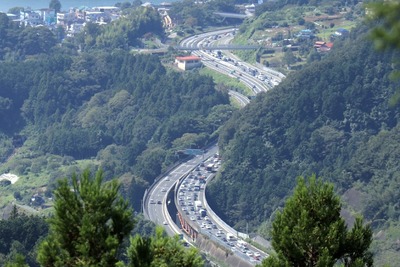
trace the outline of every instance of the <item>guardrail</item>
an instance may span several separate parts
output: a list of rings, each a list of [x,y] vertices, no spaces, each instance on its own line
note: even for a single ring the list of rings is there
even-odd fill
[[[205,196],[205,192],[208,181],[209,183],[213,178],[214,180],[215,175],[209,178],[211,179],[207,179],[206,184],[203,191],[204,197],[203,196],[204,202],[203,204],[206,209],[207,209],[207,213],[211,214],[215,221],[218,221],[218,225],[219,223],[225,231],[232,234],[242,238],[243,239],[249,238],[249,235],[244,233],[242,233],[234,229],[223,221],[210,207]]]
[[[175,168],[184,162],[188,160],[188,159],[193,156],[189,156],[185,158],[178,161],[174,164],[167,168],[168,169],[156,177],[152,184],[145,191],[142,201],[142,210],[145,218],[149,220],[149,216],[147,212],[148,194],[153,188],[160,180],[163,177],[167,175]]]

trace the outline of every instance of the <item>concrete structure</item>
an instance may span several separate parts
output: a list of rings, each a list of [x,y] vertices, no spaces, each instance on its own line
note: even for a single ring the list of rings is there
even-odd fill
[[[184,70],[188,70],[202,66],[201,65],[201,58],[196,56],[184,56],[182,57],[176,57],[175,62],[177,64],[178,68]]]

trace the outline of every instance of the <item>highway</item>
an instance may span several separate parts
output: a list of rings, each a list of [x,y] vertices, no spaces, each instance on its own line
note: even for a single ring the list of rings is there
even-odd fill
[[[209,207],[206,200],[205,195],[206,184],[213,178],[221,165],[221,160],[216,153],[213,156],[208,158],[194,168],[184,179],[180,181],[178,189],[176,199],[178,210],[186,220],[191,222],[198,232],[206,236],[218,244],[230,250],[240,258],[252,265],[260,263],[262,259],[268,256],[268,255],[247,243],[240,237],[244,238],[248,236],[243,233],[239,233],[234,229],[222,221]]]
[[[180,165],[168,173],[167,176],[163,177],[154,183],[152,187],[150,188],[143,201],[143,208],[145,216],[150,220],[159,225],[163,225],[169,235],[181,234],[182,233],[175,224],[174,221],[166,211],[167,201],[167,193],[172,189],[173,189],[177,181],[183,176],[188,173],[196,166],[201,163],[202,160],[213,155],[217,152],[217,147],[215,146],[210,149],[203,155],[199,155]]]
[[[220,45],[228,45],[233,38],[237,29],[233,28],[234,29],[228,29],[205,33],[189,37],[181,41],[180,46],[198,50],[191,53],[202,58],[203,64],[207,67],[224,74],[237,79],[240,81],[252,90],[254,94],[269,90],[282,81],[285,77],[283,74],[269,68],[259,68],[243,61],[227,50],[219,51],[220,55],[218,52],[209,50],[208,48]]]
[[[218,149],[215,145],[202,155],[198,155],[179,165],[164,176],[155,181],[145,194],[143,201],[143,211],[146,218],[164,227],[168,235],[182,234],[182,230],[175,224],[176,218],[172,218],[167,209],[168,205],[173,205],[167,195],[176,192],[174,196],[178,211],[189,225],[199,233],[205,235],[216,243],[230,250],[240,258],[248,262],[249,266],[253,266],[269,255],[240,240],[239,236],[246,236],[242,233],[239,233],[224,222],[210,209],[205,198],[205,189],[206,183],[201,185],[196,184],[196,178],[203,177],[206,182],[213,178],[214,173],[208,173],[206,168],[212,160],[218,167],[222,163],[215,161],[214,155],[218,153]],[[213,45],[216,41],[225,44],[230,42],[236,29],[226,29],[192,36],[183,40],[180,45],[192,48],[200,48],[192,53],[202,58],[203,64],[207,67],[235,78],[253,90],[254,95],[271,89],[285,78],[284,74],[268,69],[262,69],[241,61],[228,51],[217,53],[211,51],[203,50],[206,45]],[[230,91],[229,94],[237,100],[243,107],[250,102],[249,98],[235,91]],[[195,201],[200,201],[202,208],[206,209],[207,217],[200,215],[200,207],[196,207]]]

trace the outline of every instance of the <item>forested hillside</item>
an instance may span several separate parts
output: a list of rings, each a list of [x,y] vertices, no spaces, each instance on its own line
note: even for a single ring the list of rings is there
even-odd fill
[[[1,109],[2,135],[1,149],[4,161],[14,150],[10,139],[17,134],[21,134],[28,142],[31,153],[9,168],[15,174],[25,176],[34,175],[44,179],[43,174],[49,175],[50,183],[63,175],[61,165],[70,164],[73,160],[94,158],[93,164],[100,164],[109,178],[128,173],[132,174],[135,180],[133,204],[139,209],[141,194],[147,185],[167,166],[180,158],[175,152],[184,148],[200,148],[210,142],[213,131],[229,117],[231,110],[227,93],[215,90],[212,79],[193,73],[168,72],[156,56],[141,55],[135,56],[123,51],[116,51],[112,53],[101,52],[85,53],[78,56],[72,56],[55,53],[26,61],[0,64]],[[57,155],[63,158],[50,160],[47,155]],[[22,194],[22,198],[31,196]]]
[[[208,188],[207,193],[211,205],[229,223],[244,231],[247,223],[254,228],[262,224],[266,227],[274,215],[274,211],[280,207],[295,185],[296,177],[315,173],[336,184],[336,189],[347,203],[347,215],[361,212],[377,231],[384,230],[374,244],[381,244],[376,249],[377,257],[394,258],[399,247],[395,240],[399,237],[398,233],[400,172],[398,163],[399,129],[398,120],[399,106],[389,107],[389,100],[398,84],[391,83],[389,76],[395,66],[393,62],[400,55],[395,52],[376,52],[366,34],[366,28],[358,28],[346,42],[335,42],[335,48],[325,59],[310,65],[303,70],[290,75],[283,83],[270,92],[260,95],[249,105],[227,123],[220,135],[219,143],[224,161],[223,170]],[[268,231],[261,231],[265,236]]]

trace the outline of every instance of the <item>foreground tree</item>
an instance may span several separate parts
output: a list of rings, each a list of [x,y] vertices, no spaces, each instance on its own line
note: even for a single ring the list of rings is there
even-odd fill
[[[127,254],[129,261],[128,267],[155,267],[159,266],[172,267],[200,267],[205,265],[201,257],[198,253],[197,249],[193,248],[185,249],[176,235],[174,238],[167,237],[161,227],[156,229],[156,233],[154,237],[146,238],[137,235],[131,239],[131,243],[128,249]]]
[[[119,186],[116,180],[103,183],[102,171],[98,171],[93,178],[88,170],[85,170],[79,178],[75,175],[72,176],[72,188],[66,179],[60,181],[59,186],[55,191],[54,216],[49,220],[50,226],[50,233],[46,239],[41,243],[38,252],[38,262],[43,266],[95,266],[99,267],[104,266],[115,266],[118,261],[117,255],[124,238],[128,236],[133,228],[134,224],[131,209],[128,208],[128,203],[122,199],[118,192]]]
[[[293,196],[288,199],[282,212],[278,212],[272,227],[272,245],[276,253],[263,261],[262,266],[292,266],[305,267],[320,266],[328,267],[340,263],[344,266],[350,267],[373,266],[372,253],[368,251],[370,245],[372,240],[372,231],[369,226],[363,226],[363,219],[357,218],[352,229],[348,230],[344,220],[340,217],[341,205],[339,197],[335,195],[332,184],[324,183],[313,175],[308,180],[308,185],[302,177],[299,178],[297,187],[295,188]]]

